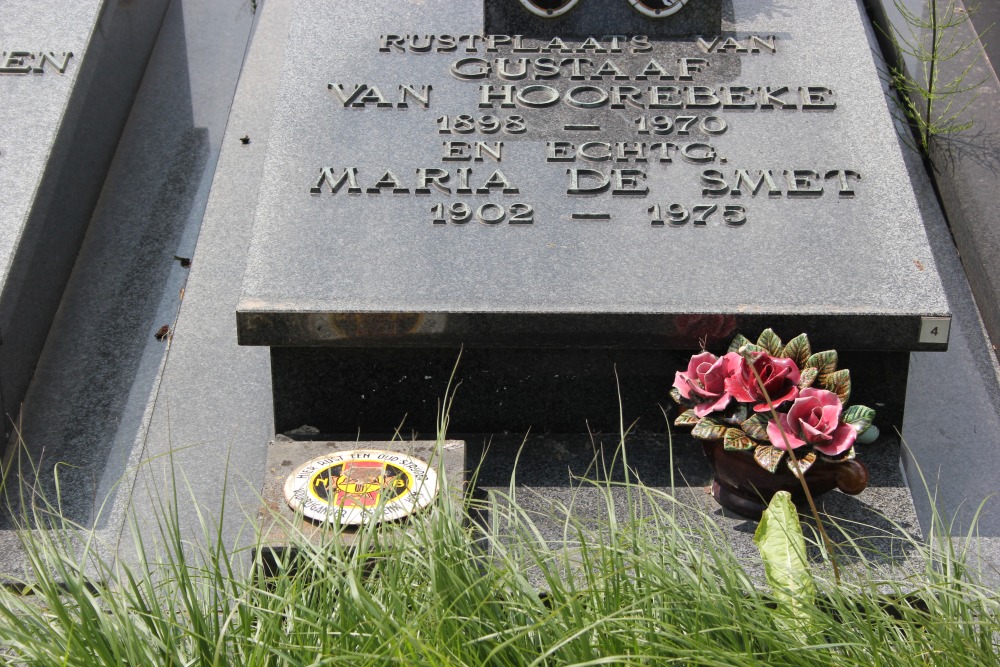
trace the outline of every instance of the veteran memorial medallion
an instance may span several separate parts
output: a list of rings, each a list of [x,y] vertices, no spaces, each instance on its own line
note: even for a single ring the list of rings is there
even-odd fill
[[[437,475],[424,461],[398,452],[365,449],[338,452],[314,459],[301,466],[287,478],[284,488],[285,498],[291,507],[309,519],[351,525],[400,519],[429,504],[437,493]]]

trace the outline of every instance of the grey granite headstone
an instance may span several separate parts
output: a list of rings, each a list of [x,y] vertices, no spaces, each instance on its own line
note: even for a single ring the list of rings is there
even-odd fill
[[[0,391],[5,435],[9,435],[78,251],[168,3],[164,0],[134,3],[99,0],[0,2],[0,151]]]
[[[945,349],[950,317],[856,3],[845,3],[736,1],[720,32],[690,38],[485,35],[481,6],[435,0],[414,7],[390,2],[369,2],[362,8],[306,0],[293,19],[238,317],[240,343],[271,346],[275,384],[294,385],[296,375],[315,366],[294,350],[314,346],[333,377],[344,365],[365,368],[371,358],[419,349],[445,349],[452,361],[460,344],[475,364],[491,349],[502,365],[511,349],[653,350],[717,346],[739,331],[754,336],[768,325],[787,337],[807,331],[821,349],[892,352],[905,377],[906,351]],[[372,391],[384,391],[394,381],[387,374]]]
[[[856,349],[928,349],[944,347],[948,336],[921,331],[922,317],[949,315],[858,12],[854,3],[788,2],[782,11],[761,11],[755,2],[736,2],[733,29],[695,39],[659,40],[638,36],[604,41],[482,38],[482,9],[440,0],[422,3],[418,12],[396,2],[368,2],[364,9],[307,0],[300,5],[293,24],[239,316],[241,343],[271,345],[423,345],[457,343],[505,346],[610,345],[665,347],[696,344],[707,328],[685,324],[694,316],[713,316],[721,334],[766,323],[781,329],[835,329],[841,346]]]

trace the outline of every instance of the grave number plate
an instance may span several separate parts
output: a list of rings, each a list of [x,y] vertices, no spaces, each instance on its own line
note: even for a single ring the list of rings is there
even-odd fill
[[[923,317],[921,320],[921,326],[918,343],[927,343],[946,344],[949,340],[951,317]]]

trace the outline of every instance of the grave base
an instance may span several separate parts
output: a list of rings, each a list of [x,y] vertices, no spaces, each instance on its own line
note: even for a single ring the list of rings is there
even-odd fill
[[[485,499],[495,494],[497,516],[480,515],[476,520],[504,535],[511,493],[521,511],[533,521],[539,535],[553,550],[571,548],[581,529],[596,540],[607,528],[612,510],[620,525],[636,512],[648,519],[653,513],[641,514],[648,504],[658,504],[675,518],[677,525],[698,533],[710,525],[725,539],[752,579],[764,585],[765,579],[759,550],[752,540],[758,523],[722,508],[711,495],[712,472],[699,442],[685,433],[674,432],[672,439],[663,434],[637,432],[626,437],[623,451],[617,436],[581,434],[485,436],[465,434],[468,459],[476,471],[475,499]],[[899,467],[900,440],[884,432],[876,443],[858,446],[858,457],[870,471],[870,485],[857,496],[834,490],[816,499],[818,509],[838,553],[839,564],[846,581],[864,580],[873,570],[898,579],[921,574],[927,566],[922,553],[911,539],[921,535],[910,493]],[[808,549],[811,566],[832,577],[828,562],[824,562],[810,511],[800,515],[810,542]],[[525,572],[532,584],[544,590],[547,584],[539,570]],[[631,492],[621,484],[627,480],[644,484],[650,494]]]

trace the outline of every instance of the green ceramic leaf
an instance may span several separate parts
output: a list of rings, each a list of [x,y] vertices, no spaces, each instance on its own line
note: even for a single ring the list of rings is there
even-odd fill
[[[741,424],[741,429],[749,436],[757,440],[770,441],[766,429],[768,418],[762,414],[755,414]]]
[[[852,405],[845,409],[841,417],[841,422],[854,426],[859,435],[865,432],[871,425],[875,416],[875,410],[863,405]]]
[[[785,453],[784,451],[770,445],[759,445],[754,451],[753,456],[757,463],[763,468],[769,472],[774,473],[779,465],[781,460]]]
[[[756,344],[764,349],[773,356],[779,356],[783,346],[781,340],[771,328],[766,328],[760,335]]]
[[[740,347],[751,343],[751,341],[741,334],[737,334],[731,342],[727,352],[731,352],[738,351]]]
[[[792,359],[796,364],[799,369],[804,368],[807,360],[811,354],[811,348],[806,334],[800,334],[785,344],[780,356]]]
[[[819,380],[821,384],[825,376],[835,371],[837,366],[838,356],[836,350],[828,350],[810,355],[807,360],[805,366],[817,368],[819,375]]]
[[[697,424],[692,431],[692,436],[699,439],[710,440],[717,440],[723,438],[727,429],[726,425],[712,417],[703,417]]]
[[[771,500],[761,519],[753,538],[760,551],[767,581],[777,604],[777,612],[793,631],[801,632],[803,636],[810,636],[815,632],[814,609],[817,589],[809,569],[805,540],[796,510],[787,491],[778,491]]]
[[[812,386],[818,376],[818,369],[814,368],[805,368],[800,375],[800,380],[798,385],[799,389],[804,389]]]
[[[724,449],[731,451],[743,451],[751,449],[757,445],[741,430],[734,428],[730,428],[725,432],[724,441]]]
[[[816,461],[818,457],[816,452],[808,452],[807,454],[801,455],[797,455],[798,466],[800,471],[804,474]],[[796,467],[790,456],[787,461],[787,465],[792,474],[798,477],[796,473]]]
[[[672,387],[669,392],[669,397],[679,404],[684,404],[685,400],[682,396],[679,391],[676,387]]]
[[[749,412],[748,407],[741,403],[737,408],[732,411],[723,421],[728,424],[738,426],[748,418]]]
[[[751,353],[766,352],[764,348],[758,345],[751,343],[747,343],[743,348],[745,352]]]
[[[696,424],[702,419],[695,415],[694,409],[688,409],[679,415],[675,420],[674,425],[677,426],[691,426]]]
[[[853,446],[846,452],[835,457],[831,457],[821,454],[820,453],[819,458],[825,461],[837,463],[853,460],[856,458],[856,450]]]
[[[842,404],[846,404],[849,399],[851,391],[851,386],[850,373],[848,369],[842,369],[829,374],[824,379],[822,383],[822,387],[837,394]]]

